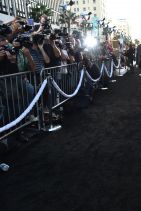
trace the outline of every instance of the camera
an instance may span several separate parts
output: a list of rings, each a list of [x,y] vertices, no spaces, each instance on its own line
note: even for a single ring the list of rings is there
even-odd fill
[[[9,52],[11,55],[15,55],[17,51],[16,50],[15,48],[8,45],[4,45],[6,46],[2,46],[0,49],[0,51],[4,50]]]
[[[43,23],[41,23],[41,25],[43,28],[43,34],[49,35],[50,33],[51,35],[51,29],[50,20],[49,19],[47,20]]]
[[[57,35],[55,33],[51,33],[53,34],[50,34],[50,40],[52,40],[52,41],[57,39]]]
[[[31,37],[29,35],[21,34],[23,35],[19,35],[16,39],[15,37],[14,42],[19,42],[21,47],[23,47],[30,48],[32,45]]]
[[[42,44],[44,40],[45,36],[45,34],[36,34],[34,35],[33,35],[32,39],[33,43],[38,44]]]
[[[8,25],[4,24],[0,25],[0,35],[3,35],[4,36],[11,33],[12,31],[12,30]]]
[[[27,31],[31,30],[32,28],[32,26],[27,24],[26,22],[22,20],[18,20],[17,23],[19,23],[22,29],[22,30]]]

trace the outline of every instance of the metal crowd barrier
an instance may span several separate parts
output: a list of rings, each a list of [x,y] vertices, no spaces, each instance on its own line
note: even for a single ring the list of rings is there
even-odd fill
[[[1,76],[0,77],[0,126],[1,128],[6,125],[10,123],[20,116],[28,106],[37,92],[38,87],[37,86],[36,79],[36,75],[31,72],[26,72],[22,73],[19,73]],[[20,123],[9,129],[0,133],[0,140],[6,137],[16,131],[28,125],[32,122],[38,119],[39,111],[39,107],[36,103],[36,105],[28,115],[27,117],[23,119]]]
[[[49,116],[49,120],[48,124],[52,124],[52,111],[57,108],[58,108],[67,101],[78,92],[81,86],[85,85],[85,80],[83,80],[83,75],[85,79],[85,73],[88,71],[80,64],[75,63],[73,64],[60,66],[49,68],[42,69],[40,74],[35,74],[31,72],[18,73],[16,74],[0,76],[0,140],[17,131],[24,128],[30,124],[34,121],[36,121],[36,128],[39,130],[45,130],[46,126],[45,118],[46,112]],[[27,109],[33,102],[36,103],[30,111],[21,121],[10,128],[5,130],[1,130],[5,125],[9,124],[20,117]],[[100,61],[95,62],[95,63],[101,73],[104,72],[104,63],[101,68],[102,62]],[[101,77],[96,82],[89,75],[89,81],[95,84],[101,79]],[[110,67],[109,62],[106,67],[107,72]],[[57,89],[54,84],[57,84],[61,91],[61,92]],[[60,94],[62,92],[66,94]]]
[[[79,70],[79,66],[77,63],[73,63],[75,64],[65,65],[49,68],[43,69],[41,75],[41,83],[46,77],[50,76],[57,83],[61,90],[68,94],[71,94],[76,88],[77,87],[80,73]],[[61,95],[59,93],[54,87],[51,87],[52,101],[52,109],[54,109],[62,104],[68,100],[69,99],[67,99]],[[48,95],[46,92],[46,100],[44,97],[44,101],[46,101],[46,103],[43,103],[45,107],[48,106],[48,99],[47,95]]]

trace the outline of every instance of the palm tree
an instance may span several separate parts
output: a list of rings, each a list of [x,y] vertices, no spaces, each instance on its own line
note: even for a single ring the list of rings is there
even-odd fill
[[[59,19],[60,23],[65,25],[68,29],[68,33],[70,34],[71,23],[72,24],[77,24],[77,23],[76,19],[80,16],[78,16],[74,13],[70,11],[72,10],[65,10],[61,15],[60,13],[60,18]]]
[[[32,17],[34,20],[34,21],[38,22],[40,17],[40,16],[44,14],[48,16],[52,16],[53,14],[52,10],[50,9],[52,8],[47,8],[45,5],[37,3],[36,6],[37,7],[31,8],[30,9],[29,15],[31,19]]]

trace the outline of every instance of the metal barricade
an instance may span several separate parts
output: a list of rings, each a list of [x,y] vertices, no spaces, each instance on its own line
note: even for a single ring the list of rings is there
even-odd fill
[[[37,92],[36,77],[35,73],[29,72],[24,72],[22,73],[12,74],[8,75],[0,76],[0,128],[1,128],[13,122],[23,113],[33,99]],[[17,124],[14,125],[8,129],[1,131],[0,136],[0,140],[1,140],[11,134],[24,127],[28,125],[32,122],[36,120],[38,120],[39,112],[39,107],[37,102],[36,105],[26,117],[21,121]],[[38,123],[37,125],[39,129],[40,128],[40,124]]]
[[[79,64],[75,63],[73,64],[60,66],[43,69],[41,75],[41,81],[42,81],[47,77],[50,75],[54,81],[55,81],[62,91],[68,94],[68,95],[74,92],[78,84],[79,76],[80,75],[78,65]],[[54,87],[51,87],[52,99],[52,109],[54,109],[62,104],[68,100],[69,99],[67,99],[61,95],[59,93]],[[48,107],[48,90],[46,90],[46,92],[44,95],[43,103],[44,107]]]

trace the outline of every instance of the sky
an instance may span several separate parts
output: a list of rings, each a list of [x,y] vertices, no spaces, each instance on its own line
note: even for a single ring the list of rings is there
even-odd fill
[[[134,39],[141,39],[141,10],[140,3],[141,5],[141,0],[107,0],[108,12],[107,10],[109,18],[118,19],[126,18],[128,20],[130,28],[131,37]]]

